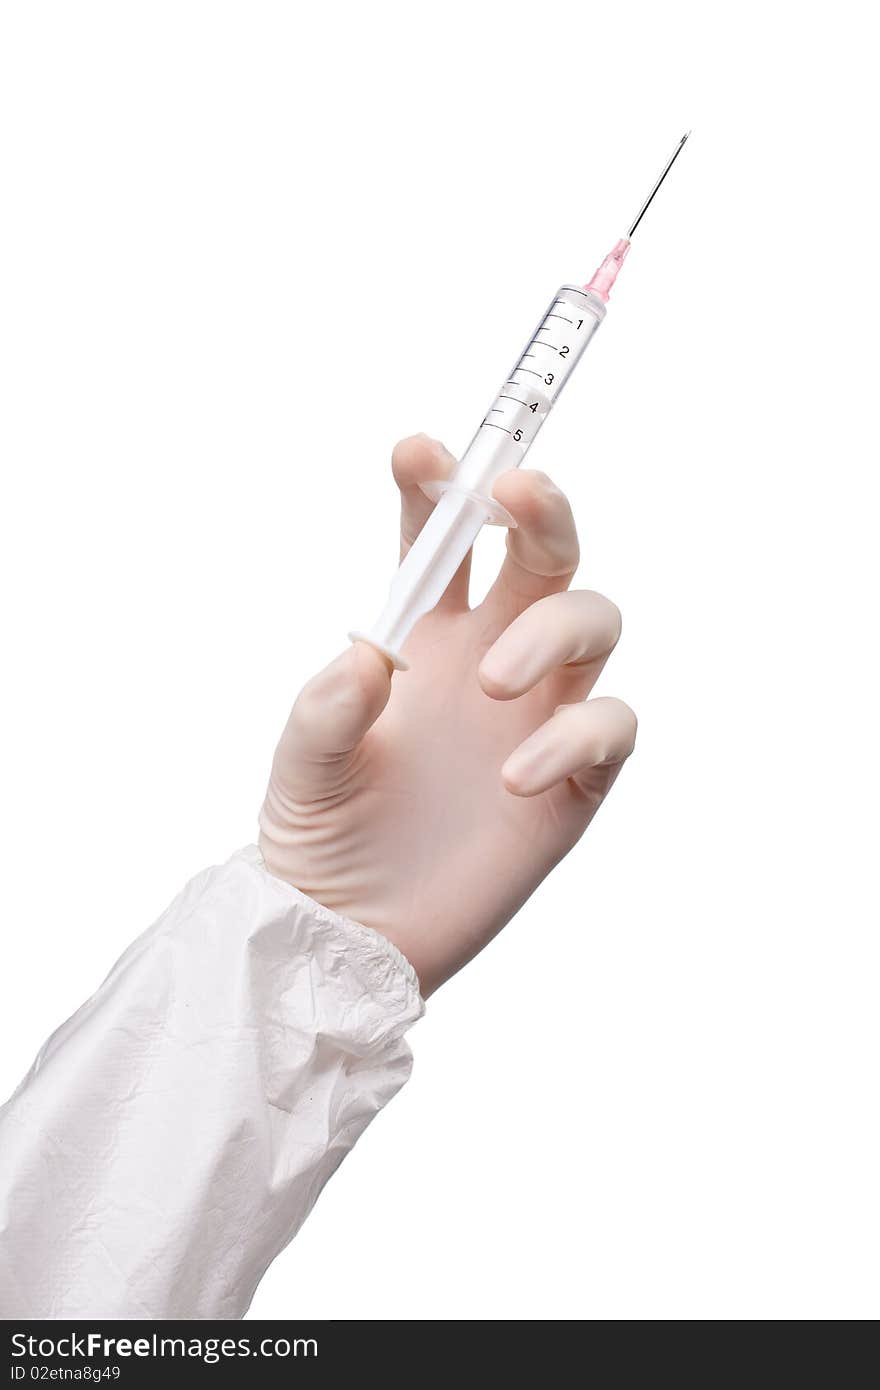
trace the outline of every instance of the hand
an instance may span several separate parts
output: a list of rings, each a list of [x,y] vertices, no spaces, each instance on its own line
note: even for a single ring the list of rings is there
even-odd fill
[[[394,676],[377,650],[358,642],[307,683],[296,701],[276,753],[261,822],[261,849],[268,869],[324,905],[387,936],[413,964],[426,997],[485,946],[582,835],[633,748],[637,720],[625,703],[609,698],[586,700],[620,635],[620,614],[611,601],[591,591],[568,591],[580,557],[573,516],[565,496],[541,473],[519,470],[498,478],[493,493],[519,524],[508,533],[506,561],[485,600],[473,610],[468,607],[469,556],[437,607],[418,623],[405,647],[411,670]],[[451,474],[455,461],[440,444],[418,435],[396,446],[391,464],[402,498],[401,559],[432,509],[417,484]]]

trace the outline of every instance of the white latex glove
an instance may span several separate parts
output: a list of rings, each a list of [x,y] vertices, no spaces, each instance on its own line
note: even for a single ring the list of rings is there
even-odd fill
[[[353,645],[306,685],[296,701],[276,753],[261,822],[260,846],[268,869],[316,901],[387,936],[413,964],[425,997],[465,964],[504,926],[548,873],[581,837],[633,748],[637,723],[631,709],[614,698],[586,700],[619,637],[621,616],[614,604],[594,591],[567,591],[580,559],[574,520],[566,497],[542,473],[520,470],[499,477],[493,493],[519,523],[507,536],[508,555],[487,598],[473,610],[468,607],[469,559],[465,561],[437,608],[418,623],[404,649],[412,669],[393,678],[385,659],[365,643]],[[421,434],[395,448],[391,465],[402,496],[401,555],[405,553],[432,509],[417,484],[451,474],[455,461],[443,446]]]

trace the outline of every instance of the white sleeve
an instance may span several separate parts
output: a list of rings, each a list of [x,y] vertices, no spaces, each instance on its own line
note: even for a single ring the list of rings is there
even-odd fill
[[[47,1041],[18,1091],[0,1111],[0,1318],[240,1318],[269,1263],[295,1234],[328,1179],[374,1115],[408,1080],[412,1057],[403,1035],[423,1011],[415,972],[386,938],[326,910],[265,870],[257,849],[246,850],[195,878],[154,926],[132,944],[95,995]]]

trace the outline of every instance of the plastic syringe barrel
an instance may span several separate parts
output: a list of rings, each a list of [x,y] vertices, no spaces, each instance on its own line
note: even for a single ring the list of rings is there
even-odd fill
[[[521,464],[541,426],[606,313],[605,304],[597,293],[567,284],[561,287],[507,378],[449,480],[425,486],[427,494],[440,499],[396,573],[385,608],[371,631],[350,633],[352,640],[365,640],[379,649],[401,670],[407,667],[400,650],[416,622],[436,605],[486,522],[511,523],[491,497],[495,478]]]

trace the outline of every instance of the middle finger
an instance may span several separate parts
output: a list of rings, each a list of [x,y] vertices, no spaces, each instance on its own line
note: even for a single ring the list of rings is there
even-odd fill
[[[553,672],[563,670],[579,699],[588,694],[620,637],[621,617],[617,606],[598,592],[574,590],[547,596],[533,604],[518,616],[495,641],[480,663],[479,678],[484,691],[494,699],[511,700],[524,694]]]
[[[518,527],[508,532],[506,557],[498,577],[483,602],[484,609],[509,619],[540,598],[568,588],[579,563],[579,548],[574,518],[567,498],[544,473],[528,470],[514,470],[500,476],[494,484],[493,495],[513,516]]]

